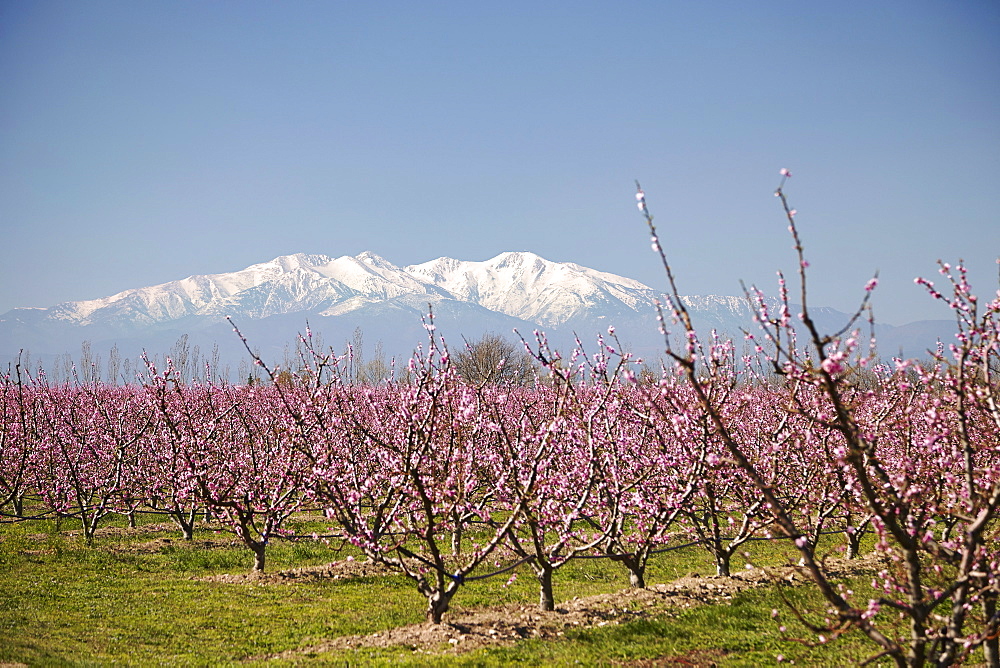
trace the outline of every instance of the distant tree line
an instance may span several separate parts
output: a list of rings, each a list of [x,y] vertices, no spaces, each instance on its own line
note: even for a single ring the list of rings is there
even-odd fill
[[[238,363],[234,379],[231,365],[222,363],[218,344],[206,355],[197,344],[192,345],[188,334],[182,334],[166,354],[145,354],[133,358],[123,355],[116,344],[104,355],[97,351],[90,340],[83,341],[78,356],[67,352],[46,363],[32,357],[30,350],[22,350],[17,360],[20,367],[54,385],[103,383],[110,385],[142,384],[154,370],[172,366],[177,381],[186,384],[260,384],[266,380],[261,370],[249,356]],[[463,381],[476,386],[531,386],[538,375],[538,365],[523,346],[495,333],[486,333],[481,338],[470,341],[463,338],[461,347],[453,351],[453,363]],[[381,341],[376,342],[370,358],[366,352],[363,330],[358,326],[350,340],[344,341],[341,355],[344,361],[337,369],[337,378],[324,378],[322,382],[336,381],[345,384],[376,385],[388,382],[409,382],[411,373],[406,364],[398,364],[394,358],[387,358]],[[309,366],[302,339],[286,346],[276,376],[277,382],[289,385],[307,380],[304,375]],[[317,332],[309,343],[314,349],[323,349],[322,338]]]

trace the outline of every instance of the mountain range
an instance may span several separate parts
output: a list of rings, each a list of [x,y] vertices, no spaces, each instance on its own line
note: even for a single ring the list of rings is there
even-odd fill
[[[482,262],[443,258],[400,268],[370,251],[353,257],[300,254],[283,256],[235,272],[193,276],[159,285],[127,290],[108,297],[59,304],[48,308],[16,308],[0,316],[0,362],[11,362],[24,349],[45,366],[80,354],[84,340],[90,356],[115,354],[135,359],[143,351],[164,354],[180,345],[199,349],[204,360],[214,348],[218,363],[233,368],[249,356],[225,318],[229,316],[265,360],[276,365],[287,359],[306,323],[326,345],[341,353],[350,341],[372,354],[376,342],[385,358],[406,359],[427,336],[423,321],[432,311],[437,330],[453,348],[492,332],[514,338],[513,329],[532,342],[536,331],[544,331],[552,347],[571,348],[577,335],[588,346],[612,324],[623,343],[637,354],[655,359],[663,350],[663,339],[656,324],[655,300],[663,301],[662,293],[634,280],[570,263],[551,262],[529,252],[507,252]],[[700,332],[715,329],[731,337],[753,327],[751,310],[743,296],[691,296],[683,298]],[[879,348],[886,354],[921,355],[954,327],[949,321],[926,321],[899,327],[878,325]],[[813,316],[826,331],[840,330],[849,316],[828,308],[813,308]]]

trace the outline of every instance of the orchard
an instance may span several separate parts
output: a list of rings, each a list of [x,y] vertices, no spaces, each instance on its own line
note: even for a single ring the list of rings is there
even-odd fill
[[[747,290],[758,314],[740,345],[693,329],[641,188],[636,197],[666,272],[668,292],[660,312],[665,357],[658,375],[625,351],[612,331],[572,351],[551,351],[539,332],[523,343],[537,365],[533,383],[501,385],[464,379],[428,315],[428,336],[397,380],[362,385],[339,381],[348,358],[314,348],[307,329],[296,369],[271,369],[246,348],[271,382],[245,386],[184,383],[169,361],[161,370],[148,363],[140,382],[119,387],[97,383],[49,384],[44,375],[15,365],[0,380],[0,510],[4,523],[56,517],[77,523],[88,541],[109,516],[158,512],[175,523],[183,539],[191,539],[196,518],[211,515],[246,547],[248,568],[265,570],[269,544],[297,539],[287,521],[304,510],[324,513],[330,529],[316,540],[353,547],[371,562],[404,575],[423,597],[427,621],[441,623],[467,583],[525,569],[537,580],[539,609],[557,606],[553,585],[563,567],[577,559],[602,558],[617,564],[633,587],[646,587],[646,565],[662,551],[694,545],[710,554],[718,575],[728,576],[747,541],[780,540],[795,548],[800,570],[826,603],[821,610],[786,610],[808,626],[815,644],[835,643],[844,634],[862,634],[871,641],[872,655],[900,666],[947,665],[969,661],[1000,667],[1000,521],[1000,293],[979,299],[967,282],[964,266],[940,265],[943,287],[920,278],[930,297],[947,303],[955,317],[957,335],[924,361],[877,358],[865,330],[870,282],[855,317],[839,332],[818,332],[807,306],[807,266],[794,215],[780,186],[777,192],[799,255],[798,314],[790,308],[792,287],[781,277],[778,300]],[[826,566],[827,556],[856,557],[873,550],[872,595],[857,596],[837,583]]]

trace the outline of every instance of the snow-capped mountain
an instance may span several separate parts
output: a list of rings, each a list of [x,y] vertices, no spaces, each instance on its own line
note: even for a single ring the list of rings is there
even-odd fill
[[[372,253],[364,253],[356,257],[345,256],[335,259],[322,255],[299,254],[284,256],[231,273],[195,276],[155,286],[129,290],[101,299],[64,303],[47,310],[51,318],[86,325],[105,323],[129,324],[142,326],[173,321],[190,316],[237,316],[257,319],[279,314],[314,311],[324,314],[325,309],[334,309],[358,297],[368,300],[384,300],[411,294],[426,294],[430,296],[448,296],[443,292],[412,278],[404,271]]]
[[[485,262],[466,262],[445,258],[404,268],[406,272],[446,291],[455,299],[477,303],[485,308],[536,323],[546,327],[560,327],[577,319],[589,317],[596,313],[606,316],[648,312],[656,295],[652,289],[636,281],[569,263],[553,263],[529,252],[507,252]]]
[[[3,318],[21,316],[84,325],[114,325],[125,329],[169,323],[188,317],[229,316],[256,319],[285,314],[310,313],[322,316],[342,316],[372,304],[402,298],[427,304],[443,299],[466,303],[546,327],[562,327],[565,323],[599,315],[648,313],[656,292],[636,281],[569,263],[554,263],[528,252],[508,252],[481,263],[444,258],[401,268],[368,251],[355,257],[299,254],[284,256],[231,273],[194,276],[160,285],[134,289],[99,299],[64,303],[48,309],[16,309]]]
[[[534,330],[544,330],[553,346],[571,347],[576,336],[586,343],[613,324],[619,337],[636,352],[648,356],[662,352],[663,341],[656,324],[654,300],[663,298],[657,291],[634,280],[569,263],[554,263],[529,252],[508,252],[480,262],[442,258],[401,268],[368,251],[355,257],[300,254],[283,256],[230,273],[199,275],[159,285],[128,290],[105,298],[65,303],[48,308],[16,308],[0,317],[0,361],[10,361],[24,348],[43,359],[78,351],[84,339],[97,351],[118,346],[121,353],[132,356],[143,350],[165,353],[184,334],[206,351],[217,344],[227,357],[246,357],[242,344],[231,332],[225,316],[237,322],[248,339],[273,359],[292,343],[307,321],[334,349],[362,334],[370,346],[380,341],[387,356],[406,357],[426,336],[421,320],[432,309],[439,332],[458,345],[490,331],[508,335],[515,328],[530,340]],[[751,325],[752,311],[741,296],[684,297],[699,329],[716,329],[734,336]],[[917,354],[934,342],[928,339],[919,350],[892,337],[905,328],[882,328],[891,350],[908,345]],[[847,316],[818,308],[821,317],[830,319],[830,330],[840,329]]]

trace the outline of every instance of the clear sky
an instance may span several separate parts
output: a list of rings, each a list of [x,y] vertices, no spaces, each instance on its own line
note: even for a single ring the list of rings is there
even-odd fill
[[[786,187],[811,258],[812,303],[850,310],[873,271],[881,271],[875,316],[888,324],[949,315],[912,285],[916,274],[934,274],[936,259],[968,261],[980,294],[995,291],[1000,240],[1000,4],[993,0],[842,2],[535,1],[481,2],[179,2],[0,0],[0,310],[99,297],[196,274],[232,271],[294,251],[348,256],[370,250],[401,266],[445,256],[481,261],[507,250],[523,250],[631,277],[655,287],[665,284],[633,198],[634,178],[642,182],[684,294],[740,294],[739,279],[773,290],[775,270],[795,267],[790,242],[774,192],[783,166],[794,173]]]

